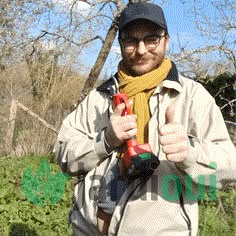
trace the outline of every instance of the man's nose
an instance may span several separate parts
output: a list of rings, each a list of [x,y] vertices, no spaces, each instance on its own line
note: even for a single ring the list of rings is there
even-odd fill
[[[145,45],[144,41],[140,40],[137,46],[136,52],[141,55],[145,54],[147,51],[147,49]]]

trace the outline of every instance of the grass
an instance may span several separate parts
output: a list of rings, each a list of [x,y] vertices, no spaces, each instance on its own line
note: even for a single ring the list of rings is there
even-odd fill
[[[62,198],[60,202],[56,204],[45,204],[45,206],[38,206],[28,201],[22,191],[21,181],[25,171],[30,167],[33,173],[37,173],[41,160],[45,159],[50,163],[51,173],[56,173],[60,172],[58,165],[53,162],[49,157],[40,157],[30,156],[28,157],[8,157],[0,158],[0,176],[1,180],[0,185],[1,192],[0,193],[0,235],[19,236],[46,236],[60,236],[58,235],[67,236],[72,235],[71,230],[67,224],[67,217],[71,206],[73,190],[72,181],[68,181]]]
[[[223,191],[217,191],[217,201],[209,201],[205,200],[200,202],[199,209],[200,207],[199,214],[200,219],[199,226],[199,236],[236,236],[236,191],[235,187],[231,187],[227,186]]]
[[[68,180],[61,200],[54,204],[48,202],[43,206],[39,206],[28,201],[22,191],[22,178],[27,169],[30,167],[33,173],[37,174],[42,160],[46,160],[50,165],[50,174],[60,173],[60,170],[58,166],[54,161],[52,157],[45,157],[28,156],[24,157],[4,157],[0,158],[0,214],[0,236],[10,235],[11,236],[60,236],[72,236],[71,228],[68,228],[67,221],[68,214],[72,204],[73,186],[73,180]],[[236,192],[234,188],[229,188],[217,193],[221,200],[220,208],[218,202],[204,200],[200,204],[200,209],[199,236],[223,236],[236,236],[235,207]],[[44,171],[48,171],[45,166]]]

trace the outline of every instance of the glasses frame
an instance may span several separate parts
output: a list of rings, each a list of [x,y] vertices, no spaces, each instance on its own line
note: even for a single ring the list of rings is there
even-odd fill
[[[137,49],[139,44],[141,41],[145,43],[144,44],[147,50],[152,51],[156,49],[160,44],[161,39],[167,36],[167,34],[161,35],[155,34],[151,34],[142,38],[128,37],[120,37],[119,40],[120,45],[121,43],[122,48],[128,52],[132,52],[136,49]],[[123,44],[125,44],[124,41],[125,40],[128,39],[132,39],[134,40],[134,44],[133,48],[127,49],[127,47]],[[155,46],[153,47],[148,46],[147,43],[147,39],[154,38],[156,37],[157,38],[156,41]]]

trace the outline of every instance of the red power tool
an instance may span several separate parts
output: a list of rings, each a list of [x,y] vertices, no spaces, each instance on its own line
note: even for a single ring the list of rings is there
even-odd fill
[[[131,175],[151,175],[155,169],[159,166],[160,162],[158,157],[153,153],[149,144],[147,143],[143,144],[139,144],[137,140],[136,136],[135,136],[130,139],[126,141],[126,150],[122,158],[126,169],[128,170],[128,174]],[[115,107],[121,103],[125,103],[125,108],[122,113],[122,117],[123,116],[131,114],[131,108],[130,108],[127,95],[123,93],[118,93],[113,96],[113,107]]]

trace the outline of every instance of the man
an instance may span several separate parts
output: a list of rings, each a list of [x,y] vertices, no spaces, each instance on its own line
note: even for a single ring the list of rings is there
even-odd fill
[[[197,235],[198,223],[198,206],[197,202],[204,192],[200,194],[200,187],[204,185],[211,187],[211,196],[214,196],[214,187],[220,187],[235,176],[235,154],[221,114],[213,99],[201,85],[178,74],[175,64],[164,56],[169,42],[168,29],[162,9],[158,6],[150,3],[135,3],[130,5],[122,12],[119,23],[119,41],[123,58],[119,64],[117,74],[89,94],[76,110],[65,119],[61,128],[55,148],[62,170],[74,176],[79,176],[79,181],[75,188],[74,205],[70,215],[70,221],[75,235],[116,235],[120,236],[185,235]],[[136,136],[139,144],[150,144],[154,160],[158,157],[160,164],[149,171],[140,171],[147,163],[144,157],[142,164],[136,168],[135,164],[125,165],[126,142]],[[111,104],[113,95],[119,92],[127,94],[130,100],[118,105]],[[132,106],[132,114],[123,116],[121,112]]]

